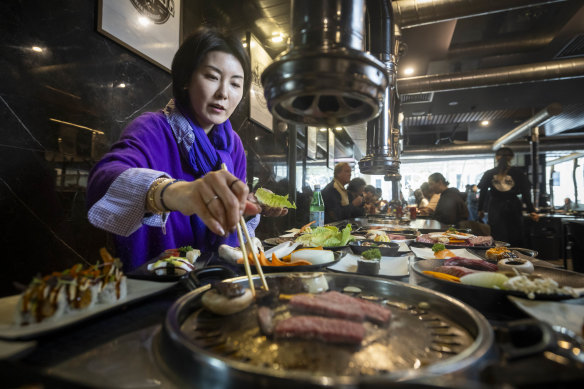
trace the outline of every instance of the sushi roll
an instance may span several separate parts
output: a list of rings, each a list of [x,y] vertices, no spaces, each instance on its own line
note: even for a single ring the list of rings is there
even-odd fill
[[[363,252],[361,256],[357,259],[357,272],[361,274],[374,275],[378,275],[380,268],[380,264],[381,254],[379,249],[371,249]]]
[[[192,264],[194,264],[194,263],[199,256],[201,255],[201,251],[197,249],[193,249],[188,251],[187,251],[185,256],[188,261]]]
[[[194,265],[185,258],[175,257],[171,257],[159,260],[147,266],[148,271],[155,273],[157,275],[175,275],[180,276],[194,270]]]
[[[98,303],[110,304],[123,299],[127,296],[127,282],[126,277],[121,270],[121,263],[117,260],[112,260],[104,263],[101,274],[101,289],[98,298]]]
[[[42,322],[43,321],[53,321],[58,319],[66,313],[68,307],[66,291],[59,279],[59,273],[53,273],[52,275],[44,277],[43,279],[35,278],[26,290],[22,294],[17,304],[17,309],[15,313],[14,321],[16,325],[28,325]]]

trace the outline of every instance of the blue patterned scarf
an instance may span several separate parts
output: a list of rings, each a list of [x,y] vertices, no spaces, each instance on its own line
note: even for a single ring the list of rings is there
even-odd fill
[[[194,121],[183,113],[185,110],[177,106],[173,98],[163,110],[166,117],[171,126],[182,154],[185,159],[190,162],[196,176],[200,177],[211,171],[217,170],[221,168],[221,164],[225,163],[229,171],[233,173],[233,162],[231,156],[233,148],[233,139],[234,133],[230,121],[228,120],[221,124],[215,125],[211,132],[207,135],[204,130]]]

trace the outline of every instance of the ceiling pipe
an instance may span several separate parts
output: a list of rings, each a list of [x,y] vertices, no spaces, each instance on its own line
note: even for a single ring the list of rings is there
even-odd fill
[[[565,1],[565,0],[538,1],[528,0],[513,0],[515,1],[503,0],[475,1],[470,0],[401,0],[391,2],[396,22],[402,28],[406,28],[450,20],[489,14],[523,8]]]
[[[570,154],[562,157],[546,162],[547,165],[552,166],[561,163],[573,160],[579,158],[584,157],[584,153],[572,153]]]
[[[562,111],[562,106],[557,103],[553,103],[537,113],[531,118],[497,139],[493,144],[492,149],[497,150],[505,144],[508,143],[521,136],[526,132],[535,127],[540,125],[553,116],[559,115]]]
[[[553,40],[556,30],[554,33],[532,34],[525,35],[502,39],[497,39],[488,41],[456,44],[450,46],[447,54],[449,58],[458,58],[480,56],[480,57],[497,56],[508,54],[516,54],[522,52],[536,51],[545,47]]]
[[[508,66],[475,71],[404,78],[397,80],[398,91],[400,95],[427,92],[448,91],[462,89],[470,89],[504,85],[517,84],[540,81],[546,81],[584,77],[584,58],[572,58],[524,65]]]
[[[416,156],[447,156],[472,155],[476,156],[481,155],[493,155],[492,142],[482,142],[480,143],[454,144],[444,144],[428,146],[405,146],[402,156],[404,158]],[[569,151],[584,150],[584,136],[556,136],[552,137],[540,137],[540,152],[555,151]],[[530,153],[530,145],[526,142],[513,142],[505,146],[512,148],[515,153],[523,154]]]

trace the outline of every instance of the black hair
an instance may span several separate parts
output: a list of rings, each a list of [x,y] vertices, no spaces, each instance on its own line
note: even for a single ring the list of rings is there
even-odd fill
[[[498,164],[498,174],[505,175],[509,169],[511,165],[511,161],[514,156],[514,152],[509,147],[503,147],[498,149],[495,155],[500,158]]]
[[[435,182],[440,182],[447,186],[449,185],[449,183],[441,173],[436,172],[436,173],[431,174],[428,179],[429,182],[431,180]]]
[[[350,181],[347,187],[347,191],[356,192],[363,188],[366,184],[365,180],[359,177],[356,177]]]
[[[174,56],[171,67],[173,96],[180,106],[185,107],[190,107],[189,95],[187,89],[191,79],[192,75],[200,65],[208,53],[212,51],[219,51],[231,54],[237,58],[244,70],[243,99],[248,93],[251,82],[251,70],[250,59],[239,38],[229,32],[210,27],[201,27],[185,39]]]
[[[365,185],[364,192],[374,193],[374,194],[376,193],[376,189],[375,187],[371,185],[367,185],[366,187]]]

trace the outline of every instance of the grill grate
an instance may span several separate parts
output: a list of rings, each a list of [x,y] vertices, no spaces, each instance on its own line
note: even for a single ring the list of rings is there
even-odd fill
[[[360,348],[302,340],[273,340],[266,337],[261,333],[257,324],[257,310],[255,305],[227,320],[223,317],[214,316],[203,309],[196,310],[183,322],[182,330],[196,345],[214,355],[226,358],[235,362],[243,362],[251,365],[286,371],[306,371],[321,374],[346,375],[368,375],[385,374],[394,370],[415,368],[435,363],[456,355],[467,348],[474,341],[466,330],[427,309],[422,309],[412,305],[375,296],[358,294],[361,298],[376,301],[389,307],[393,314],[392,321],[388,327],[382,327],[366,322],[367,334]],[[291,315],[285,303],[274,309],[274,320],[283,319]]]

